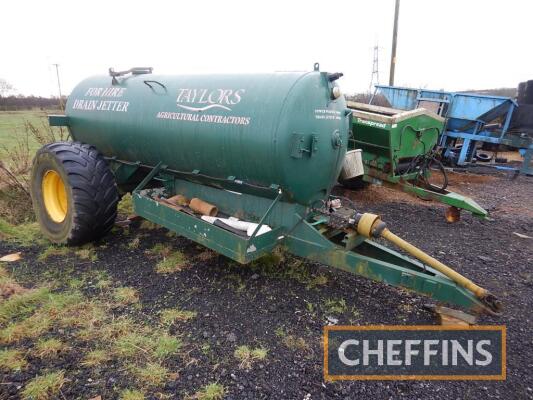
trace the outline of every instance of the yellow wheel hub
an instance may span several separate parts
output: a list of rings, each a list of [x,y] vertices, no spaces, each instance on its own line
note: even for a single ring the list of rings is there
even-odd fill
[[[42,190],[44,205],[48,214],[53,221],[57,223],[63,222],[66,216],[68,208],[68,203],[65,185],[60,175],[55,170],[48,170],[44,175],[42,182]]]

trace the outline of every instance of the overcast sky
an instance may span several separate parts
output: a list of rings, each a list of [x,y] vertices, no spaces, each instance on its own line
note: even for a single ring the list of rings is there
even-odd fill
[[[18,93],[48,96],[58,94],[53,63],[59,63],[63,92],[67,95],[77,82],[90,75],[106,73],[111,66],[118,70],[138,66],[153,66],[154,72],[171,74],[228,72],[243,73],[297,70],[311,70],[314,62],[320,62],[321,70],[345,73],[340,83],[345,93],[368,90],[372,68],[373,45],[379,43],[380,83],[388,83],[394,0],[260,1],[197,1],[136,1],[130,0],[48,1],[4,0],[1,6],[0,38],[1,42],[0,76],[14,85]],[[518,82],[533,78],[533,2],[528,0],[401,0],[396,85],[452,90],[480,89],[517,86]]]

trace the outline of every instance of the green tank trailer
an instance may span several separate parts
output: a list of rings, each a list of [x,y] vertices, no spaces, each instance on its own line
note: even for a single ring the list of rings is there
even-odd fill
[[[352,114],[336,82],[343,74],[322,72],[316,64],[312,72],[241,75],[209,75],[169,76],[152,74],[151,68],[139,68],[88,78],[75,87],[68,99],[65,115],[49,116],[50,125],[67,127],[74,141],[48,144],[37,152],[32,172],[32,196],[36,214],[45,235],[57,243],[79,244],[99,238],[109,231],[116,216],[117,203],[121,194],[131,191],[135,213],[241,263],[248,263],[281,246],[292,254],[379,281],[416,291],[440,301],[482,312],[498,313],[501,305],[492,294],[392,234],[378,216],[345,207],[331,193],[345,159]],[[384,237],[421,260],[416,261],[376,243],[376,237]]]

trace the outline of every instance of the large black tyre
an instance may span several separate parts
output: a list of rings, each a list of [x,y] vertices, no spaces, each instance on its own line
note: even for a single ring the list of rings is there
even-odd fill
[[[108,233],[115,221],[119,196],[115,178],[106,161],[94,146],[77,142],[56,142],[44,146],[38,151],[33,161],[31,177],[31,193],[34,210],[42,231],[52,242],[73,245],[78,245],[96,240]]]

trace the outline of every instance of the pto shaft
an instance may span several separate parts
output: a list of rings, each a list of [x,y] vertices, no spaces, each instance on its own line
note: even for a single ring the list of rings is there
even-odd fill
[[[431,256],[396,235],[386,228],[384,228],[381,234],[381,236],[424,263],[424,264],[428,265],[442,273],[461,286],[467,289],[476,295],[480,299],[485,298],[488,293],[486,289],[481,288],[470,280]]]
[[[366,214],[357,214],[355,221],[357,224],[357,232],[362,235],[369,238],[374,237],[383,237],[425,264],[440,272],[455,282],[462,287],[473,293],[495,312],[501,310],[501,305],[499,301],[485,289],[482,288],[470,280],[419,249],[391,232],[377,214],[364,213]]]

